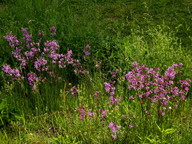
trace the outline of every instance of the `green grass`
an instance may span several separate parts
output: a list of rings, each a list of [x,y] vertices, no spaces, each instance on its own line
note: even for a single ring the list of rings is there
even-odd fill
[[[187,101],[180,106],[178,110],[170,110],[166,116],[161,118],[157,117],[156,107],[151,105],[151,110],[154,115],[150,116],[143,114],[139,98],[131,102],[128,98],[133,95],[137,96],[139,91],[128,90],[126,81],[123,79],[125,74],[133,69],[130,66],[133,61],[137,61],[140,65],[144,64],[151,68],[161,68],[161,74],[171,65],[177,63],[183,63],[182,74],[177,76],[176,80],[192,79],[192,60],[191,39],[192,31],[191,15],[192,2],[189,0],[163,0],[159,1],[153,0],[54,0],[35,0],[31,1],[27,0],[2,0],[0,3],[0,42],[1,51],[0,56],[0,67],[6,63],[18,68],[19,66],[11,54],[12,49],[2,37],[12,31],[18,38],[22,38],[21,28],[29,28],[29,32],[37,39],[37,32],[42,29],[45,33],[45,40],[56,39],[59,43],[61,53],[66,53],[68,49],[73,49],[73,57],[80,59],[84,68],[90,71],[90,74],[84,75],[76,75],[72,73],[73,69],[71,68],[57,72],[65,79],[59,82],[46,82],[42,84],[34,91],[23,81],[14,81],[10,79],[1,71],[0,76],[0,143],[5,144],[14,143],[18,144],[23,143],[62,143],[66,144],[85,143],[172,143],[176,144],[185,143],[191,143],[192,128],[191,88],[187,94]],[[116,97],[122,97],[122,101],[117,106],[109,106],[109,94],[105,92],[104,83],[117,79],[116,90]],[[91,109],[98,114],[92,120],[88,115],[82,120],[80,120],[79,106],[83,106],[87,110]],[[115,140],[111,137],[112,133],[108,126],[110,122],[114,122],[122,127],[118,130],[118,136]],[[91,56],[84,60],[82,51],[88,43],[91,47]],[[54,25],[57,30],[57,34],[53,39],[49,34],[49,28]],[[121,68],[118,78],[112,79],[109,73],[115,71]],[[79,90],[77,94],[71,95],[70,90],[75,84]],[[100,109],[108,111],[106,116],[102,121]],[[100,91],[99,100],[94,98],[95,91]],[[96,64],[100,64],[101,69],[94,68]],[[131,122],[135,126],[132,128],[128,127]],[[128,117],[122,118],[127,113]],[[136,118],[131,118],[134,114]]]

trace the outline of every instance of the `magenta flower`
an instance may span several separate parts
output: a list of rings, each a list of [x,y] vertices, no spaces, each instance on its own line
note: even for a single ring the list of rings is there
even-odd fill
[[[20,77],[21,77],[20,71],[17,69],[13,69],[9,66],[11,65],[4,64],[6,65],[3,65],[2,70],[8,74],[9,76]]]
[[[125,77],[127,80],[129,84],[128,85],[128,89],[132,89],[138,92],[138,96],[140,99],[144,99],[148,101],[156,103],[158,101],[159,101],[161,105],[160,104],[159,109],[165,106],[165,105],[170,106],[176,105],[173,103],[177,103],[177,101],[184,101],[186,97],[185,97],[187,93],[189,90],[191,80],[181,80],[177,83],[180,84],[180,87],[176,86],[176,84],[174,81],[175,78],[178,73],[175,69],[178,67],[182,66],[182,64],[174,64],[167,69],[164,74],[165,75],[160,75],[159,73],[160,69],[158,68],[149,68],[144,65],[141,66],[134,62],[133,61],[132,66],[134,69],[126,74]],[[111,101],[114,101],[114,98],[111,97]],[[158,116],[162,115],[162,117],[165,113],[161,114]],[[133,99],[131,96],[129,99]],[[144,104],[146,103],[141,103]]]
[[[55,36],[56,34],[56,30],[55,26],[52,26],[50,29],[51,33],[52,31],[51,35]]]
[[[117,104],[121,101],[121,97],[114,98],[116,97],[112,96],[108,98],[110,99],[108,100],[110,100],[112,104]]]
[[[162,112],[161,115],[164,116],[165,114],[165,112]]]
[[[113,129],[115,127],[115,123],[111,122],[108,127],[111,129]]]
[[[78,91],[77,87],[75,86],[73,86],[70,90],[71,94],[73,95],[77,93]]]
[[[112,86],[110,83],[106,82],[104,84],[105,88],[105,91],[109,93],[111,96],[115,95],[115,89],[117,88],[113,87]]]
[[[107,112],[106,110],[102,110],[102,114],[101,117],[104,118],[106,116]]]
[[[11,31],[10,34],[3,37],[10,43],[8,44],[12,47],[15,47],[19,45],[19,40],[18,42],[16,35],[15,37]]]
[[[130,128],[133,128],[134,126],[131,122],[129,125]]]
[[[123,114],[122,117],[123,118],[124,118],[128,115]]]
[[[116,77],[116,73],[114,72],[112,72],[110,73],[112,78],[115,78]]]
[[[113,140],[114,139],[118,138],[117,137],[116,133],[115,135],[112,135]]]
[[[92,119],[94,115],[95,116],[98,115],[94,112],[92,112],[92,109],[89,109],[88,112],[89,118]]]
[[[121,128],[121,126],[118,126],[114,123],[112,122],[107,126],[111,129],[112,133],[115,133],[111,136],[115,139],[117,138],[117,130]]]
[[[51,41],[48,41],[44,43],[45,46],[52,51],[54,51],[59,50],[57,49],[61,46],[59,46],[57,41],[55,40]]]
[[[72,53],[73,53],[72,50],[69,50],[65,56],[65,59],[68,61],[70,61]]]
[[[84,106],[79,106],[78,109],[79,113],[81,114],[80,118],[81,120],[85,118],[86,112],[85,108],[84,110],[83,107]]]
[[[28,73],[27,75],[28,79],[27,77],[29,84],[30,85],[34,88],[37,81],[40,80],[41,80],[41,78],[36,76],[36,74],[34,73]]]
[[[55,32],[56,30],[55,26],[52,26],[50,29],[51,32]]]
[[[43,31],[39,31],[38,36],[44,36],[44,32]]]
[[[24,53],[27,58],[32,57],[34,56],[34,52],[30,51],[30,52],[25,51],[27,52],[24,52]]]
[[[29,29],[25,28],[22,28],[23,36],[23,41],[24,39],[26,43],[30,43],[29,42],[33,40],[30,38],[32,38],[32,34],[29,34],[27,30]]]
[[[91,48],[88,44],[83,51],[86,56],[89,56],[91,54],[88,50]]]
[[[132,96],[129,97],[130,100],[134,100],[134,97]]]
[[[85,50],[82,51],[84,52],[86,56],[89,56],[90,54],[91,53]]]
[[[105,87],[105,91],[108,92],[109,92],[111,88],[111,84],[106,82],[104,83]]]
[[[22,40],[20,41],[18,40],[16,36],[14,36],[12,32],[4,37],[9,43],[9,45],[12,47],[16,49],[12,51],[13,56],[20,62],[20,68],[18,69],[12,69],[10,66],[6,65],[3,66],[2,69],[6,73],[15,79],[16,77],[20,77],[23,79],[26,77],[29,82],[29,84],[33,86],[35,85],[37,80],[42,82],[47,79],[44,77],[40,79],[40,75],[42,76],[45,75],[40,73],[43,72],[49,76],[59,78],[58,73],[51,73],[53,67],[54,69],[59,68],[64,68],[70,65],[72,66],[75,73],[80,74],[87,74],[90,72],[88,71],[83,69],[83,67],[79,61],[78,59],[73,59],[72,56],[72,50],[70,50],[65,54],[60,54],[56,51],[58,51],[60,46],[56,40],[50,40],[43,43],[42,42],[42,37],[36,42],[32,40],[32,35],[28,33],[28,29],[26,28],[22,28],[23,36]],[[56,31],[56,28],[54,26],[50,28],[50,30],[53,35]],[[42,36],[45,34],[41,31],[40,30],[38,36]],[[34,70],[31,66],[31,64],[33,64],[35,69],[35,73]],[[86,50],[90,49],[90,46],[86,46]],[[23,72],[24,76],[21,76]],[[74,92],[71,93],[74,94]]]
[[[42,57],[38,58],[34,63],[34,68],[35,66],[36,70],[41,71],[46,71],[50,68],[48,66],[44,66],[47,64],[47,60]]]

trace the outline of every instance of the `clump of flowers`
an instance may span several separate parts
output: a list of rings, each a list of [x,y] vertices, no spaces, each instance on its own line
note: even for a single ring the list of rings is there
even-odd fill
[[[174,107],[176,108],[178,107],[180,102],[185,101],[185,96],[186,96],[189,89],[191,80],[181,80],[177,82],[175,79],[176,74],[182,73],[175,70],[180,67],[184,64],[174,64],[167,69],[163,75],[160,74],[160,69],[158,68],[149,68],[144,65],[141,66],[134,62],[133,61],[132,66],[134,69],[126,74],[125,77],[127,80],[129,84],[128,85],[128,89],[133,89],[137,92],[139,100],[140,99],[141,99],[141,103],[143,106],[146,105],[150,106],[150,103],[157,103],[158,105],[158,115],[164,116],[167,110]],[[147,108],[143,110],[147,113],[148,109]],[[135,97],[131,97],[132,100]]]
[[[51,34],[51,35],[55,36],[56,34],[56,30],[55,26],[53,26],[50,28]]]
[[[96,112],[92,112],[92,109],[89,109],[88,112],[89,118],[91,119],[98,114],[94,113]]]
[[[88,50],[91,48],[88,44],[83,51],[86,56],[89,56],[91,54]]]
[[[72,50],[68,50],[66,54],[62,54],[58,53],[60,47],[57,41],[55,40],[43,40],[42,37],[44,36],[44,32],[40,30],[38,36],[40,37],[38,41],[36,43],[33,39],[33,35],[29,33],[27,28],[22,28],[23,36],[21,40],[18,39],[12,32],[4,37],[9,43],[9,45],[14,49],[11,54],[17,59],[15,60],[19,61],[20,67],[18,68],[12,69],[10,65],[6,64],[2,66],[2,70],[6,73],[11,77],[15,79],[19,79],[21,78],[28,81],[29,85],[33,88],[37,87],[37,81],[40,82],[50,78],[45,76],[48,76],[53,77],[58,79],[56,80],[61,79],[61,78],[54,69],[57,68],[61,69],[65,68],[69,65],[73,66],[74,72],[74,73],[79,74],[84,74],[89,73],[88,71],[84,70],[83,71],[83,66],[81,64],[78,59],[71,58],[73,53]],[[56,29],[54,26],[50,28],[51,35],[55,36],[56,34]],[[91,47],[86,46],[86,50],[87,50]]]
[[[101,112],[101,117],[103,120],[106,116],[108,112],[106,111],[108,110],[104,110],[100,109],[97,111]]]
[[[109,101],[110,99],[111,104],[117,104],[121,101],[121,97],[116,97],[114,96],[115,94],[116,87],[112,86],[112,84],[107,82],[104,83],[105,89],[105,91],[110,94]],[[115,82],[114,80],[113,84]]]
[[[20,72],[18,69],[13,69],[9,66],[11,65],[4,64],[6,65],[3,65],[2,70],[8,74],[9,76],[16,77],[21,77]]]
[[[3,37],[9,42],[10,47],[15,47],[19,45],[19,42],[16,36],[14,36],[14,35],[11,31],[10,34]]]
[[[80,117],[79,117],[82,121],[84,119],[86,115],[90,118],[88,119],[91,119],[96,116],[97,116],[97,113],[93,112],[92,109],[87,109],[89,110],[84,109],[84,108],[83,104],[82,106],[80,106],[79,105],[78,110],[80,114]]]
[[[79,105],[78,110],[80,114],[80,118],[81,120],[85,118],[86,114],[86,110],[82,107],[84,106],[80,106]]]
[[[114,95],[115,93],[115,89],[117,89],[110,84],[111,83],[106,82],[104,83],[105,89],[105,91],[108,93],[110,93],[110,95]]]
[[[78,91],[78,90],[76,86],[73,86],[70,90],[71,94],[74,95],[79,92]]]
[[[110,100],[112,104],[118,104],[121,100],[123,98],[119,97],[115,98],[114,96],[110,96],[109,99]]]
[[[113,72],[110,73],[112,78],[118,77],[116,76],[120,73],[121,69],[120,67],[120,69],[116,69],[116,70],[117,71]]]
[[[113,134],[112,136],[115,140],[117,137],[117,130],[118,130],[122,127],[115,124],[117,123],[111,122],[108,127],[110,128]]]

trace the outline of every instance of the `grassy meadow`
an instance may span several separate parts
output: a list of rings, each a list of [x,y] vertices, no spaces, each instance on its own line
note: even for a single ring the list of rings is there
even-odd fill
[[[142,144],[165,144],[192,144],[192,92],[191,88],[192,78],[192,0],[68,0],[0,0],[0,65],[1,69],[0,76],[0,144],[113,144],[133,144],[137,143]]]

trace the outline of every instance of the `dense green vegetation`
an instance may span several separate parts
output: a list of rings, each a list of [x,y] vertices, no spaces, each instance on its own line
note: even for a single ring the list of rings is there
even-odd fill
[[[188,84],[192,78],[192,8],[192,0],[126,0],[0,0],[0,65],[2,70],[0,74],[0,144],[17,143],[130,143],[192,143],[192,126],[192,109],[191,88]],[[15,46],[10,47],[10,43],[17,45],[12,41],[6,42],[13,34],[19,41],[18,47],[23,49],[22,56],[26,57],[27,65],[23,68],[20,60],[14,57]],[[33,44],[31,48],[39,48],[32,57],[28,56],[30,49],[26,47],[28,38],[32,33],[31,42],[37,42],[42,38],[40,44]],[[45,66],[36,64],[38,60],[44,61],[54,73],[53,77],[44,70],[38,70],[38,66]],[[44,43],[54,42],[58,42],[59,47],[53,46],[59,49],[50,51],[46,55],[41,53],[44,48],[53,49]],[[66,68],[60,68],[54,65],[53,60],[58,61],[65,58]],[[154,101],[156,95],[160,95],[164,89],[166,97]],[[12,70],[18,69],[23,78],[10,70],[7,64],[11,66]],[[60,56],[57,60],[49,55],[52,51]],[[150,98],[140,98],[151,90]],[[38,34],[41,30],[45,33],[41,38]],[[159,75],[160,80],[155,78],[155,74]],[[66,58],[72,49],[72,55]],[[147,86],[151,81],[154,85]],[[155,93],[157,88],[162,90]],[[42,76],[37,81],[37,76]],[[141,83],[145,86],[137,86]],[[175,92],[178,87],[179,93]],[[133,76],[129,75],[132,71]],[[155,68],[153,70],[147,68]]]

